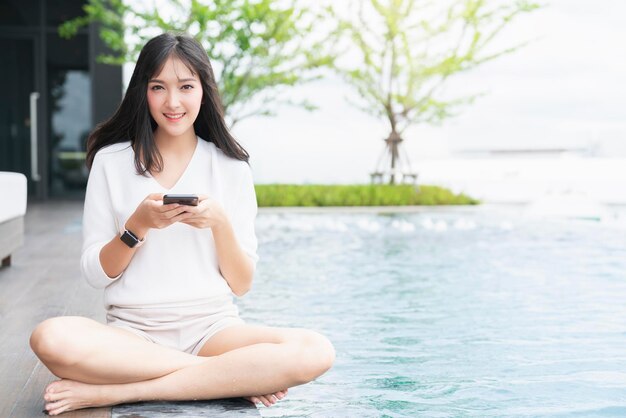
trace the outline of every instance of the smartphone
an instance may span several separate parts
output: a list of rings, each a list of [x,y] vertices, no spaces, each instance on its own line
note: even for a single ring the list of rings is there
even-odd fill
[[[166,194],[163,198],[163,204],[177,203],[182,205],[197,206],[199,200],[197,195],[189,194]]]

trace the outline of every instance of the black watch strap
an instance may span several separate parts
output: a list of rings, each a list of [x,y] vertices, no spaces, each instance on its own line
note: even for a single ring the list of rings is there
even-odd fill
[[[128,230],[124,230],[122,234],[120,236],[121,241],[125,243],[129,248],[133,248],[142,244],[145,239],[143,240],[139,240],[135,234]]]

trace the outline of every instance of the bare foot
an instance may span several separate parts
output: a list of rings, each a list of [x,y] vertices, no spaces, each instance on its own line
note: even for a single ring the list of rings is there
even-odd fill
[[[262,402],[267,408],[277,402],[277,400],[282,400],[286,395],[289,389],[286,389],[272,394],[257,396],[244,397],[244,399],[248,400],[256,405],[258,402]]]
[[[57,415],[64,412],[90,407],[97,407],[111,404],[113,400],[107,399],[103,390],[102,385],[96,385],[88,384],[67,379],[63,379],[50,383],[47,387],[44,394],[44,399],[46,402],[45,409],[49,415]]]

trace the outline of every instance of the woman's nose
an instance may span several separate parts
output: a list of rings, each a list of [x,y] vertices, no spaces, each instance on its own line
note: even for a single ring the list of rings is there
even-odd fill
[[[177,92],[170,92],[167,97],[166,102],[167,106],[171,108],[173,110],[179,107],[180,103],[180,100]]]

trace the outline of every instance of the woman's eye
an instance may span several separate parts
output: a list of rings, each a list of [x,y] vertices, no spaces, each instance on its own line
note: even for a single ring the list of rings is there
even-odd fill
[[[155,85],[151,87],[151,90],[155,90],[162,89],[162,86],[158,85]]]
[[[191,85],[185,85],[181,87],[183,88],[182,89],[186,90],[195,88]]]

